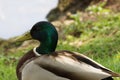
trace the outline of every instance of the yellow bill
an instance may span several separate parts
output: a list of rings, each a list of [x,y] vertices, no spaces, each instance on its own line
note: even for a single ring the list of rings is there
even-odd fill
[[[26,32],[26,33],[16,38],[15,41],[23,42],[21,41],[23,41],[32,39],[32,35],[31,37],[30,32]]]

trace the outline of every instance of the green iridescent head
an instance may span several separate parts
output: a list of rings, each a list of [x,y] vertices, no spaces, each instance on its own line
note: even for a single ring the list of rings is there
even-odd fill
[[[58,39],[58,35],[57,31],[54,26],[50,23],[45,21],[41,21],[43,22],[39,22],[34,25],[33,26],[31,30],[30,29],[30,33],[26,33],[23,38],[22,36],[19,40],[20,41],[32,39],[38,40],[40,42],[40,46],[38,47],[37,47],[36,51],[40,54],[48,54],[55,51]]]

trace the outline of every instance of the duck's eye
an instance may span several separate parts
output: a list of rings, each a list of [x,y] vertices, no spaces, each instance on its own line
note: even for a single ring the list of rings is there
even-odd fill
[[[36,27],[36,30],[40,30],[40,27]]]
[[[34,26],[33,31],[39,31],[40,29],[40,27],[35,27]]]

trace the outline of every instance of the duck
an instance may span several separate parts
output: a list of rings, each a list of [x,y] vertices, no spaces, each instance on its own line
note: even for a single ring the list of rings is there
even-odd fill
[[[57,44],[58,40],[58,33],[56,29],[53,24],[47,21],[42,21],[38,22],[34,25],[33,26],[30,31],[16,39],[16,41],[24,41],[33,39],[39,41],[41,45],[37,45],[39,46],[32,49],[22,56],[18,62],[16,69],[16,72],[18,80],[113,80],[113,77],[120,77],[120,74],[112,71],[112,70],[109,69],[100,64],[88,57],[84,55],[77,52],[70,51],[66,50],[56,51]]]

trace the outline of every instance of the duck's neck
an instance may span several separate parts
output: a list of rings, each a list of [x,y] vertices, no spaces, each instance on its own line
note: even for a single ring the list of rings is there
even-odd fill
[[[46,40],[41,42],[40,46],[37,47],[36,50],[39,54],[49,54],[55,51],[57,43],[57,39],[58,41],[57,37],[54,36],[54,38],[52,37],[53,38],[49,38]]]

